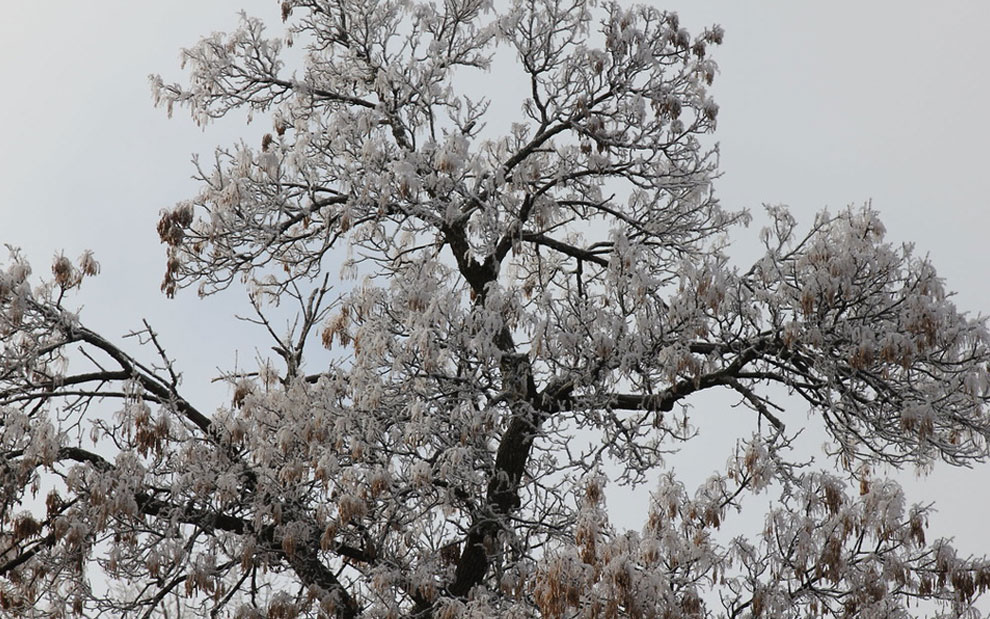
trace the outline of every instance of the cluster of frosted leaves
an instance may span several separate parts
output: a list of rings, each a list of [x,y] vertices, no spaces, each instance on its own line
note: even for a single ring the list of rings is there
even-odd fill
[[[532,581],[532,598],[542,617],[864,617],[914,617],[941,608],[940,616],[981,617],[973,601],[990,587],[990,562],[962,559],[947,540],[925,541],[928,508],[908,506],[899,485],[888,480],[862,481],[858,494],[850,493],[843,479],[829,473],[802,471],[782,462],[773,444],[755,437],[740,444],[723,473],[713,475],[691,496],[671,472],[663,474],[653,495],[648,519],[641,532],[616,532],[609,524],[600,479],[590,478],[581,497],[573,542],[551,551],[538,565]],[[784,484],[777,503],[767,513],[762,533],[752,537],[738,536],[728,541],[718,530],[738,520],[748,493],[762,491],[773,479]]]
[[[856,496],[835,477],[798,471],[784,460],[785,426],[801,424],[809,407],[824,419],[844,464],[983,460],[987,456],[988,338],[982,322],[956,312],[929,264],[885,242],[876,214],[868,208],[821,215],[803,238],[785,209],[772,209],[764,259],[742,272],[726,256],[727,233],[747,216],[723,211],[711,190],[717,154],[701,145],[718,113],[706,90],[716,70],[707,50],[723,37],[718,27],[691,38],[672,13],[582,2],[516,2],[498,12],[478,0],[437,3],[285,1],[289,39],[266,38],[261,22],[245,17],[236,32],[208,37],[182,54],[190,76],[184,86],[152,78],[162,106],[186,106],[200,123],[244,108],[273,122],[257,148],[241,143],[198,166],[202,193],[164,213],[157,229],[169,252],[163,289],[170,295],[191,284],[207,295],[243,279],[260,323],[271,330],[287,369],[263,358],[257,372],[230,374],[233,400],[206,417],[180,395],[180,384],[150,328],[140,333],[161,361],[142,365],[61,309],[61,296],[87,267],[57,262],[53,282],[32,293],[27,268],[16,256],[0,281],[4,480],[0,602],[7,608],[149,613],[172,597],[189,612],[267,616],[689,616],[716,612],[775,616],[797,605],[809,613],[896,614],[913,596],[944,601],[959,616],[987,586],[984,563],[960,560],[943,542],[926,545],[920,532],[927,512],[905,506],[894,486],[874,482]],[[663,473],[646,526],[640,534],[615,533],[606,521],[600,474],[635,483],[656,475],[676,441],[691,439],[690,397],[709,389],[730,389],[752,410],[768,438],[754,439],[692,498],[672,474]],[[517,121],[502,135],[484,94],[491,82],[484,69],[507,53],[529,86]],[[772,484],[782,494],[762,536],[720,543],[715,533],[748,495]],[[304,47],[304,68],[286,74],[279,56],[287,39]],[[295,300],[300,312],[287,338],[263,314],[286,310]],[[778,384],[807,403],[797,411],[781,410]],[[358,277],[332,296],[325,276]],[[108,594],[89,586],[93,572],[112,584]],[[30,503],[31,485],[48,494],[44,508]],[[69,343],[82,346],[84,361],[64,353]],[[90,365],[67,373],[65,359]],[[480,577],[472,553],[483,547]],[[472,75],[486,81],[471,94]]]
[[[26,507],[43,502],[38,496],[48,483],[43,473],[52,471],[63,457],[67,438],[78,418],[70,407],[57,411],[39,410],[43,407],[29,396],[30,388],[49,389],[63,379],[69,361],[64,347],[73,341],[79,325],[77,314],[64,310],[61,304],[67,292],[80,286],[84,278],[98,273],[99,267],[91,252],[84,252],[75,263],[62,255],[55,256],[52,266],[52,279],[32,287],[30,280],[32,268],[18,249],[8,246],[9,259],[0,263],[0,569],[8,581],[0,584],[0,613],[41,596],[48,586],[64,608],[80,608],[86,592],[77,578],[62,579],[46,571],[40,562],[25,561],[19,554],[25,549],[45,547],[54,535],[53,526],[58,522],[60,535],[70,544],[78,543],[83,530],[64,518],[68,506],[50,496],[41,510],[48,518],[38,518]],[[82,557],[61,567],[80,577],[84,568]]]
[[[201,122],[242,106],[271,114],[274,129],[256,149],[246,145],[219,150],[212,165],[199,167],[204,189],[198,197],[164,213],[158,229],[169,250],[165,292],[195,283],[205,295],[243,277],[254,291],[276,294],[297,281],[327,271],[374,273],[377,279],[360,285],[326,326],[325,342],[353,342],[357,351],[354,382],[361,383],[360,372],[405,367],[439,379],[497,385],[503,348],[492,338],[506,328],[528,349],[536,378],[583,383],[590,416],[580,425],[603,426],[599,407],[642,357],[679,355],[668,347],[680,332],[658,333],[664,311],[663,292],[679,279],[682,261],[703,257],[731,224],[745,216],[722,211],[711,191],[717,152],[703,148],[698,137],[714,128],[717,108],[705,91],[716,71],[706,49],[722,40],[718,27],[691,38],[674,14],[610,4],[595,12],[585,3],[518,3],[493,16],[483,2],[427,3],[285,3],[284,13],[293,17],[293,40],[308,41],[305,71],[291,79],[277,77],[279,40],[263,38],[261,22],[245,19],[241,29],[225,37],[213,36],[183,53],[192,73],[188,85],[153,80],[162,105],[186,105]],[[489,135],[488,78],[481,71],[498,52],[518,62],[532,91],[506,135]],[[647,469],[659,459],[657,447],[648,439],[637,460]],[[456,94],[454,85],[479,74],[478,94]],[[366,307],[376,297],[381,316],[366,324],[355,306]],[[611,365],[614,351],[623,351],[618,374]],[[375,26],[351,31],[353,22]]]
[[[214,430],[225,440],[214,444],[183,423],[175,406],[149,406],[138,377],[120,384],[125,397],[111,424],[95,427],[94,434],[113,441],[113,458],[87,452],[61,418],[68,409],[6,406],[2,434],[4,487],[22,494],[4,497],[2,566],[5,570],[4,608],[17,612],[28,599],[38,612],[144,611],[166,583],[198,613],[217,606],[253,571],[264,575],[263,607],[231,605],[236,616],[294,616],[317,612],[319,596],[289,595],[278,587],[299,582],[282,561],[316,548],[325,561],[343,558],[342,579],[368,616],[401,615],[412,592],[434,602],[438,616],[490,617],[740,616],[915,616],[919,599],[944,601],[949,616],[978,616],[971,603],[990,585],[990,564],[961,558],[946,541],[925,542],[926,508],[908,507],[895,483],[864,481],[856,495],[834,474],[803,472],[784,462],[778,444],[755,437],[741,445],[723,473],[712,476],[691,496],[671,471],[660,475],[642,532],[617,532],[609,525],[599,470],[552,488],[560,503],[551,504],[535,490],[523,506],[515,536],[498,540],[504,547],[491,584],[463,599],[443,596],[443,581],[452,577],[461,527],[491,468],[489,444],[499,425],[499,412],[438,393],[428,379],[410,378],[397,387],[393,377],[353,384],[349,365],[285,386],[273,369],[237,386],[234,403],[213,415]],[[34,329],[68,340],[87,333],[78,322],[59,313],[57,281],[26,290],[27,264],[17,259],[4,270],[3,316],[33,316]],[[745,509],[745,498],[777,482],[783,489],[759,536],[723,541],[718,533]],[[133,583],[130,591],[96,594],[89,583],[97,576],[118,583]],[[43,384],[36,361],[32,378],[5,374],[5,389],[19,381]],[[23,492],[45,494],[44,506],[32,510]],[[39,550],[7,573],[22,548]],[[365,323],[384,320],[369,300]],[[368,345],[386,356],[389,340]],[[43,481],[53,471],[61,481]]]
[[[443,4],[402,2],[285,2],[284,13],[292,18],[292,38],[307,43],[304,71],[283,76],[278,56],[282,39],[264,37],[262,22],[245,17],[239,29],[227,35],[214,35],[182,53],[190,73],[188,84],[169,84],[153,76],[154,96],[165,107],[185,106],[200,123],[238,108],[268,114],[274,126],[257,147],[245,144],[218,150],[212,162],[197,162],[202,194],[164,214],[158,230],[170,249],[164,289],[169,292],[196,282],[205,295],[242,276],[276,288],[287,280],[322,270],[331,247],[344,243],[386,264],[410,253],[435,254],[429,246],[447,225],[466,229],[471,252],[484,256],[512,237],[548,234],[563,241],[583,222],[616,217],[627,234],[648,234],[671,253],[691,250],[697,240],[722,228],[729,218],[712,204],[708,184],[714,168],[714,153],[702,150],[696,136],[712,129],[718,109],[704,90],[716,71],[705,47],[722,39],[718,28],[691,39],[673,14],[608,5],[604,15],[593,15],[586,3],[517,3],[496,15],[480,0],[465,0]],[[485,129],[499,120],[486,101],[491,78],[484,71],[498,52],[522,64],[533,89],[520,117],[503,136]],[[614,179],[616,197],[603,192],[602,181]],[[695,208],[671,207],[687,198]]]
[[[771,376],[805,398],[823,417],[843,456],[881,457],[887,461],[924,463],[934,455],[956,464],[986,458],[988,421],[986,407],[990,383],[987,360],[988,336],[984,321],[958,312],[929,260],[915,256],[910,245],[896,247],[884,241],[884,228],[875,211],[865,208],[830,215],[823,212],[807,234],[798,237],[794,220],[784,209],[771,209],[775,224],[763,232],[768,252],[747,274],[743,281],[760,316],[752,319],[774,334],[774,343],[791,371],[787,379]]]
[[[9,258],[0,276],[0,305],[4,310],[0,318],[0,377],[7,379],[36,372],[41,376],[49,378],[57,373],[49,374],[52,365],[61,360],[57,353],[57,345],[63,341],[76,323],[76,315],[62,309],[61,302],[67,292],[80,286],[85,277],[97,275],[100,267],[89,250],[84,252],[75,263],[63,255],[55,256],[52,266],[53,279],[33,288],[29,280],[32,273],[31,267],[18,248],[8,246]],[[48,354],[37,354],[38,350],[48,350]]]

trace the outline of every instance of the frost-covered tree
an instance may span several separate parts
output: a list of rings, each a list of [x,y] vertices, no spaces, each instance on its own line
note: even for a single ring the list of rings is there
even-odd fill
[[[186,83],[151,79],[159,106],[186,108],[200,124],[242,110],[272,127],[258,143],[223,148],[196,166],[201,192],[163,213],[157,230],[168,251],[163,292],[240,290],[274,354],[223,375],[233,397],[224,403],[193,402],[161,338],[145,323],[136,350],[93,332],[66,299],[98,266],[89,252],[76,262],[57,256],[50,277],[37,278],[15,249],[0,274],[0,612],[7,616],[466,617],[907,617],[921,609],[966,617],[990,582],[990,562],[960,556],[946,541],[925,539],[929,508],[908,505],[897,484],[868,473],[879,465],[971,464],[990,456],[990,340],[983,322],[956,311],[929,261],[884,240],[884,228],[870,207],[822,214],[804,229],[782,208],[769,208],[762,258],[736,267],[726,250],[749,216],[722,208],[712,191],[718,151],[704,144],[719,112],[706,90],[717,70],[709,52],[724,36],[716,26],[692,37],[673,13],[579,0],[519,0],[493,8],[487,0],[288,0],[281,5],[288,30],[272,39],[254,18],[183,51]],[[751,412],[753,425],[721,471],[690,492],[663,458],[695,435],[691,400],[708,391],[725,392]],[[639,531],[618,530],[609,521],[605,484],[643,484],[653,495]],[[792,443],[810,410],[829,436],[828,471],[817,468]],[[774,496],[760,528],[732,538],[756,493]],[[521,84],[526,94],[518,109],[503,104],[504,83]],[[282,66],[283,46],[294,44],[295,71]]]

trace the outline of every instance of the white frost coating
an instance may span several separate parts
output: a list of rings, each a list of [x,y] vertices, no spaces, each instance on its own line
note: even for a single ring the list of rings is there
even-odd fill
[[[149,324],[134,334],[143,347],[137,355],[87,329],[66,301],[99,266],[87,251],[75,263],[60,254],[39,282],[16,249],[0,273],[0,613],[158,615],[177,609],[192,616],[482,617],[909,616],[920,597],[952,616],[973,616],[973,600],[990,586],[990,565],[925,537],[929,508],[908,505],[896,484],[867,474],[875,464],[965,464],[987,460],[990,341],[983,321],[958,312],[930,262],[888,241],[875,211],[868,207],[821,213],[807,228],[777,205],[760,237],[767,251],[753,265],[735,265],[727,245],[750,215],[722,208],[713,193],[718,151],[707,146],[719,109],[706,90],[717,70],[710,54],[724,36],[717,26],[692,37],[674,13],[579,0],[500,3],[466,0],[444,2],[287,0],[282,6],[289,34],[267,39],[262,22],[243,16],[235,32],[211,35],[182,53],[186,82],[151,78],[157,106],[186,108],[199,124],[241,109],[272,122],[258,145],[236,144],[195,163],[200,193],[162,213],[157,232],[168,249],[163,291],[243,289],[244,312],[273,339],[255,367],[224,372],[231,399],[211,404],[186,402],[178,370]],[[753,431],[700,487],[688,489],[663,458],[695,434],[691,404],[702,391],[729,391],[751,414]],[[607,483],[646,484],[653,496],[640,531],[619,531],[608,521]],[[827,472],[811,469],[791,443],[809,411],[823,422],[834,458]],[[773,496],[759,532],[731,539],[727,536],[761,491]],[[512,109],[489,110],[491,89],[515,78],[526,94]],[[303,66],[286,72],[278,54],[287,38],[305,47]],[[489,74],[503,53],[518,74]],[[97,576],[111,584],[105,596],[87,585]]]

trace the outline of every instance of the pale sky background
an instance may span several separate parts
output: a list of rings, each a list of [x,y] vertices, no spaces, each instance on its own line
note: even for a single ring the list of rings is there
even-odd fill
[[[990,4],[987,0],[898,1],[762,2],[672,0],[657,6],[680,12],[683,24],[694,33],[715,22],[726,28],[725,44],[714,53],[722,69],[713,91],[721,108],[717,138],[721,144],[723,177],[716,186],[728,208],[749,207],[758,215],[762,203],[787,203],[804,224],[822,207],[836,209],[870,200],[883,215],[890,241],[915,241],[919,253],[929,253],[962,308],[975,314],[990,312],[986,239],[990,223],[988,203],[990,125],[988,80]],[[94,249],[104,273],[86,282],[76,300],[85,305],[82,320],[113,340],[148,318],[184,371],[188,393],[206,410],[217,395],[208,385],[217,367],[231,367],[238,346],[242,362],[252,360],[252,332],[230,318],[245,307],[239,294],[199,301],[190,290],[169,302],[158,292],[165,260],[154,228],[161,209],[194,194],[189,156],[244,137],[253,143],[266,122],[245,129],[239,119],[200,130],[178,110],[172,121],[152,106],[147,74],[160,73],[168,80],[179,79],[178,50],[212,31],[233,28],[238,8],[269,20],[273,33],[282,32],[275,0],[172,0],[158,3],[133,0],[6,2],[0,24],[0,117],[3,129],[0,153],[0,241],[23,247],[39,273],[47,274],[52,254],[62,250],[73,259],[88,247]],[[929,478],[909,483],[912,501],[935,500],[939,510],[928,536],[954,535],[963,553],[990,554],[990,538],[985,522],[990,510],[990,466],[967,471],[939,469]],[[716,462],[698,465],[702,477],[725,460],[720,454]],[[740,232],[747,243],[757,237],[759,224]]]

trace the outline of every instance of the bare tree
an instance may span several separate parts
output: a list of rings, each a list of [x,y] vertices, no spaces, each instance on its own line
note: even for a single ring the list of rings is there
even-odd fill
[[[272,121],[260,144],[218,149],[211,162],[197,162],[200,195],[163,213],[157,230],[168,251],[163,291],[244,289],[253,321],[273,339],[274,356],[259,359],[257,370],[228,372],[232,401],[202,406],[189,400],[163,343],[148,323],[132,334],[143,346],[134,352],[88,329],[65,298],[99,267],[88,252],[75,263],[59,255],[49,278],[30,283],[30,268],[15,249],[0,276],[0,609],[7,615],[449,617],[910,616],[909,606],[923,599],[952,616],[975,615],[974,600],[990,586],[990,562],[960,557],[947,542],[925,540],[929,508],[908,505],[896,483],[868,475],[870,465],[968,464],[987,460],[990,341],[983,322],[957,312],[929,262],[885,241],[883,227],[870,207],[820,215],[804,233],[784,208],[770,208],[764,255],[748,268],[732,265],[727,241],[750,216],[722,209],[713,192],[718,150],[703,144],[719,112],[706,90],[717,70],[709,51],[723,39],[718,26],[691,37],[673,13],[577,0],[519,0],[496,10],[486,1],[288,0],[281,5],[287,33],[267,39],[261,22],[245,17],[229,35],[213,35],[184,51],[185,85],[152,78],[157,104],[185,107],[200,124],[240,110]],[[689,402],[703,391],[726,391],[752,411],[752,428],[720,472],[690,495],[663,456],[695,436]],[[648,484],[653,498],[640,532],[615,530],[608,518],[605,483]],[[815,470],[790,444],[809,407],[827,428],[834,459],[828,471]],[[721,533],[760,491],[776,496],[760,534],[729,539]],[[525,84],[528,94],[512,124],[489,104],[496,78]],[[303,47],[304,65],[288,72],[279,57],[286,42]],[[488,72],[499,58],[513,62],[517,75]]]

